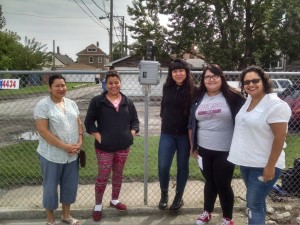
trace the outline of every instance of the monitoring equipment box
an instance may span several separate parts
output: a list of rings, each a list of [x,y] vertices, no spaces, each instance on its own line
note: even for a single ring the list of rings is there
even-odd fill
[[[159,84],[161,76],[160,63],[157,61],[152,61],[142,60],[141,62],[140,60],[139,68],[140,70],[139,77],[138,79],[141,85],[155,85]]]

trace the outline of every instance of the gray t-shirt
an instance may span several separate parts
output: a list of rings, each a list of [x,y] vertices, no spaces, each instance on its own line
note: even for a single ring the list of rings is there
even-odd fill
[[[197,122],[197,144],[202,147],[207,149],[221,151],[229,151],[230,147],[234,128],[230,109],[221,91],[218,95],[212,96],[204,95],[203,99],[200,104],[195,113],[195,115]]]

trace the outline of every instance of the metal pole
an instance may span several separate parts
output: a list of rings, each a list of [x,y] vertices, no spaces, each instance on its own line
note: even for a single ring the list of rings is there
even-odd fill
[[[53,40],[53,49],[52,62],[53,60],[52,64],[52,68],[56,67],[55,66],[55,40]]]
[[[145,98],[144,100],[145,104],[144,121],[144,205],[148,205],[148,151],[149,153],[148,146],[149,146],[148,143],[149,136],[148,135],[148,124],[149,104],[149,93],[151,89],[151,86],[149,85],[144,85],[145,94]]]
[[[113,61],[112,51],[113,37],[113,0],[110,0],[110,27],[109,42],[109,48],[110,62]]]
[[[122,33],[122,37],[121,52],[121,57],[124,57],[124,28],[125,30],[124,23],[124,16],[121,17],[122,21],[122,26],[121,27],[122,31],[121,29]]]
[[[128,50],[127,52],[128,45],[127,32],[127,26],[125,23],[125,29],[124,27],[125,33],[125,56],[129,55],[128,54]]]

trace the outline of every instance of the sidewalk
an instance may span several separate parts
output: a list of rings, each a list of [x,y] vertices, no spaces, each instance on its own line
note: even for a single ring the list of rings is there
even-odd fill
[[[194,225],[198,214],[193,210],[187,209],[183,209],[178,213],[161,212],[153,208],[152,213],[148,212],[144,213],[142,208],[138,209],[129,209],[127,213],[124,214],[116,212],[112,213],[104,214],[104,216],[100,222],[94,222],[91,217],[91,215],[87,218],[79,218],[81,225],[94,225],[98,224],[103,225]],[[26,219],[24,220],[6,220],[0,221],[0,225],[46,225],[45,219]],[[241,213],[234,213],[234,220],[236,225],[247,225],[247,219],[245,215]],[[212,219],[208,225],[221,225],[222,216],[217,212],[212,214]],[[57,225],[66,225],[66,223],[57,220]]]

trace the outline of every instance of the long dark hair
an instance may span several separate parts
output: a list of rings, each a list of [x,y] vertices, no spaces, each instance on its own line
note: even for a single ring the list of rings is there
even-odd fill
[[[238,95],[242,96],[240,92],[237,90],[228,85],[227,81],[226,83],[226,78],[224,74],[222,69],[216,64],[211,64],[207,66],[206,66],[203,71],[202,73],[200,87],[199,86],[199,90],[195,95],[195,99],[197,99],[202,98],[207,91],[207,89],[204,82],[205,74],[208,70],[212,73],[216,75],[219,75],[222,82],[220,89],[220,90],[224,96],[227,102],[230,106],[235,104],[236,99],[235,96]]]
[[[167,87],[176,86],[176,83],[172,77],[172,71],[176,69],[185,69],[186,74],[186,78],[183,82],[182,86],[181,87],[183,88],[185,103],[185,108],[184,110],[187,115],[189,115],[190,106],[194,93],[194,87],[193,80],[191,76],[189,67],[187,63],[184,60],[180,59],[175,59],[169,64],[168,73],[164,87]]]
[[[268,94],[272,92],[272,85],[271,81],[269,77],[262,68],[258,66],[253,65],[248,67],[244,70],[243,70],[240,76],[240,80],[242,85],[241,88],[243,95],[247,96],[247,94],[244,89],[244,79],[247,73],[252,72],[254,72],[261,78],[263,85],[265,93]]]

